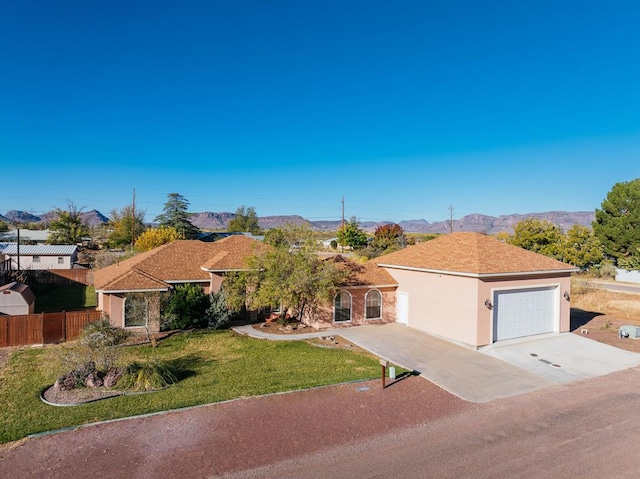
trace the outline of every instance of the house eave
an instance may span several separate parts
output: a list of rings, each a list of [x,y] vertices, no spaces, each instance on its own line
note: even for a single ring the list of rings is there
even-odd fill
[[[116,290],[100,289],[96,289],[95,293],[112,294],[133,293],[156,292],[164,292],[169,291],[170,288],[156,288],[152,289],[134,289]]]
[[[530,276],[562,275],[580,271],[579,268],[574,268],[558,270],[521,271],[517,272],[476,273],[442,270],[404,266],[388,264],[378,264],[378,266],[385,268],[424,272],[436,274],[444,274],[452,276],[470,277],[480,279],[485,279],[507,277]]]
[[[355,289],[370,288],[368,289],[383,288],[396,287],[396,288],[400,285],[396,284],[384,284],[380,285],[374,284],[363,284],[361,285],[340,286],[338,287],[342,290]]]

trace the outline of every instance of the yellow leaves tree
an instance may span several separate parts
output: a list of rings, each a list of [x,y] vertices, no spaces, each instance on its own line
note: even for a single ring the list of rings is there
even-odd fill
[[[168,226],[161,226],[163,227],[153,228],[147,230],[139,236],[135,243],[135,249],[140,252],[148,251],[164,244],[181,238],[180,233],[175,228]]]

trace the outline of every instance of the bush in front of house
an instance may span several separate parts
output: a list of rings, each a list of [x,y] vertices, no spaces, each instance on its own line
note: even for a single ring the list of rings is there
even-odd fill
[[[97,321],[87,324],[76,342],[70,345],[66,345],[60,349],[59,358],[67,372],[58,378],[55,383],[56,387],[62,390],[67,390],[82,387],[98,387],[102,386],[113,387],[122,374],[116,366],[120,355],[119,347],[129,336],[129,332],[121,328],[112,326],[107,318],[103,318]]]
[[[184,329],[201,328],[206,327],[208,322],[206,314],[209,306],[209,299],[200,286],[196,284],[189,283],[176,286],[163,312],[163,316],[171,329]]]

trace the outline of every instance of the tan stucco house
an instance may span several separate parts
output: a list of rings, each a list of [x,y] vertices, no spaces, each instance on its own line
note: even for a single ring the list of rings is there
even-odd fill
[[[136,329],[143,329],[148,326],[152,332],[160,329],[160,297],[157,293],[168,292],[178,284],[191,283],[200,284],[206,293],[219,291],[225,272],[242,270],[245,266],[245,259],[266,247],[263,243],[242,235],[234,235],[212,243],[203,242],[198,240],[177,240],[94,272],[95,289],[98,296],[98,309],[106,313],[114,326]],[[144,306],[146,321],[141,323],[139,314],[133,314],[134,300],[138,301],[141,295],[133,293],[141,293],[145,298]],[[140,305],[135,305],[139,312]]]
[[[396,321],[416,329],[474,347],[478,347],[502,340],[550,332],[565,332],[570,330],[570,274],[578,269],[561,262],[478,233],[452,233],[375,259],[376,264],[387,271],[398,283],[396,294]]]

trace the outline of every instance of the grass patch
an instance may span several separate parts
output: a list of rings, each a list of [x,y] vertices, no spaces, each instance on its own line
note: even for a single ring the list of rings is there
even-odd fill
[[[123,363],[163,361],[173,365],[178,374],[178,382],[163,390],[147,394],[123,396],[77,406],[61,408],[47,405],[39,400],[39,393],[66,370],[56,359],[60,356],[58,349],[66,345],[50,345],[38,349],[26,348],[15,352],[0,375],[0,402],[3,410],[0,416],[0,443],[17,440],[30,434],[98,421],[222,401],[237,398],[332,384],[348,381],[377,378],[380,373],[379,363],[370,355],[347,350],[318,348],[303,341],[267,341],[238,336],[229,331],[205,331],[175,335],[165,340],[156,348],[145,345],[124,348]]]
[[[31,288],[36,296],[35,309],[35,313],[46,312],[70,311],[87,308],[95,308],[97,304],[95,290],[94,286],[86,286],[82,285],[74,286],[52,285],[33,285]]]

